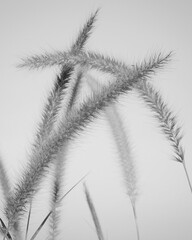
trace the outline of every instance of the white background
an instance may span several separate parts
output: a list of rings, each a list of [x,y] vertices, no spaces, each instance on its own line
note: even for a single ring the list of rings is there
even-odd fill
[[[0,153],[13,185],[20,176],[27,160],[27,155],[30,149],[46,98],[55,78],[57,72],[56,68],[48,69],[41,71],[29,71],[15,68],[21,58],[45,51],[52,52],[56,50],[68,50],[77,35],[79,30],[91,13],[101,7],[96,25],[86,47],[92,50],[115,57],[124,61],[128,64],[134,64],[158,52],[167,53],[174,50],[172,62],[152,78],[153,83],[161,92],[165,100],[178,117],[178,123],[182,128],[186,162],[189,173],[192,180],[192,152],[191,148],[192,130],[192,96],[191,92],[192,38],[192,5],[190,0],[177,1],[169,0],[154,1],[150,0],[131,1],[115,0],[94,1],[88,0],[75,1],[55,0],[12,1],[8,0],[1,0],[0,15],[0,32],[1,39],[0,52]],[[138,98],[135,93],[119,99],[119,108],[123,117],[125,127],[130,138],[137,173],[139,194],[136,206],[141,236],[141,240],[190,240],[192,236],[192,196],[181,164],[172,161],[172,150],[167,141],[161,134],[157,123],[150,112]],[[107,122],[103,113],[100,118],[88,127],[88,129],[71,144],[65,172],[64,192],[68,189],[85,174],[91,170],[87,182],[99,216],[106,239],[113,240],[136,239],[135,229],[132,210],[125,190],[116,148]],[[79,185],[63,202],[61,227],[61,239],[73,240],[78,239],[88,240],[97,239],[93,223],[85,199],[82,186]],[[49,191],[46,187],[35,199],[30,233],[34,232],[48,210],[45,203]],[[39,239],[43,239],[46,234],[46,227]],[[2,210],[0,217],[6,222]],[[3,210],[3,202],[0,209]]]

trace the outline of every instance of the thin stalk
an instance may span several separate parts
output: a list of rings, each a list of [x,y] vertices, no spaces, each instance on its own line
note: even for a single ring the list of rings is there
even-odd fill
[[[30,240],[34,240],[38,234],[41,229],[42,228],[49,217],[51,215],[52,211],[50,212],[49,213],[45,218],[36,231],[33,235]]]
[[[140,240],[140,234],[138,222],[136,210],[135,205],[131,200],[131,203],[133,211],[135,222],[136,229],[137,235],[137,240]]]
[[[85,183],[84,184],[84,189],[86,197],[87,202],[89,207],[89,209],[91,213],[92,218],[94,223],[97,234],[99,240],[104,240],[104,236],[102,230],[100,222],[98,217],[97,214],[95,207],[90,194],[88,189]]]
[[[182,162],[184,169],[185,173],[189,187],[190,187],[191,192],[192,194],[192,186],[189,176],[186,166],[185,161]]]
[[[184,168],[187,179],[191,192],[192,194],[192,187],[185,163],[184,149],[183,148],[181,141],[182,140],[181,127],[178,126],[176,117],[163,100],[159,92],[156,91],[150,83],[146,83],[145,81],[142,81],[134,87],[138,90],[141,97],[143,98],[147,105],[151,109],[159,123],[160,128],[168,140],[171,144],[175,153],[175,155],[173,159],[174,160],[179,163],[182,163]]]
[[[27,222],[26,231],[25,240],[27,240],[28,233],[30,220],[31,214],[32,205],[32,201],[31,200],[30,205],[28,216]]]

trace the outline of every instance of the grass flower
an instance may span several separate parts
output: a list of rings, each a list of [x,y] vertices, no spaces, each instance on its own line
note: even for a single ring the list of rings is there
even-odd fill
[[[140,83],[136,85],[136,89],[137,89],[142,99],[146,102],[147,106],[151,109],[159,123],[159,125],[162,131],[172,146],[174,151],[174,155],[173,158],[176,162],[181,163],[184,168],[184,169],[187,179],[191,191],[192,193],[192,187],[188,173],[186,166],[184,155],[184,150],[181,143],[182,138],[181,129],[177,124],[177,121],[175,116],[164,101],[163,100],[159,92],[158,92],[154,89],[150,83],[143,81],[140,82]]]

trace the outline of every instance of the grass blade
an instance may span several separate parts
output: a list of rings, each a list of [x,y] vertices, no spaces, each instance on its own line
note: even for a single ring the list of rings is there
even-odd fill
[[[87,202],[90,210],[91,214],[95,227],[97,234],[99,240],[104,240],[104,236],[102,231],[100,223],[98,218],[97,213],[95,209],[94,204],[92,200],[91,196],[87,187],[85,183],[84,184],[84,189],[86,197]]]
[[[51,214],[53,212],[49,212],[48,214],[40,225],[36,231],[30,239],[30,240],[34,240],[39,233],[42,228]]]
[[[34,240],[44,225],[52,213],[53,211],[51,210],[46,216],[38,228],[33,235],[30,240]],[[82,177],[79,181],[68,190],[57,203],[57,204],[61,202],[76,186],[85,179],[85,177],[89,174],[86,174],[86,175]]]

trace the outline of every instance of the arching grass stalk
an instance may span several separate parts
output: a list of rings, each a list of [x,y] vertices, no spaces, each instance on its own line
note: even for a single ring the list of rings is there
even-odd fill
[[[177,121],[175,116],[164,101],[163,100],[159,92],[158,92],[153,88],[151,84],[145,81],[141,81],[139,84],[135,85],[135,87],[139,93],[142,99],[146,102],[147,106],[151,109],[159,123],[159,125],[162,131],[172,146],[174,151],[174,155],[173,158],[176,162],[181,163],[184,169],[188,184],[190,188],[191,194],[192,192],[192,187],[190,179],[187,170],[184,155],[184,151],[183,147],[181,143],[182,138],[181,129],[177,124]]]

